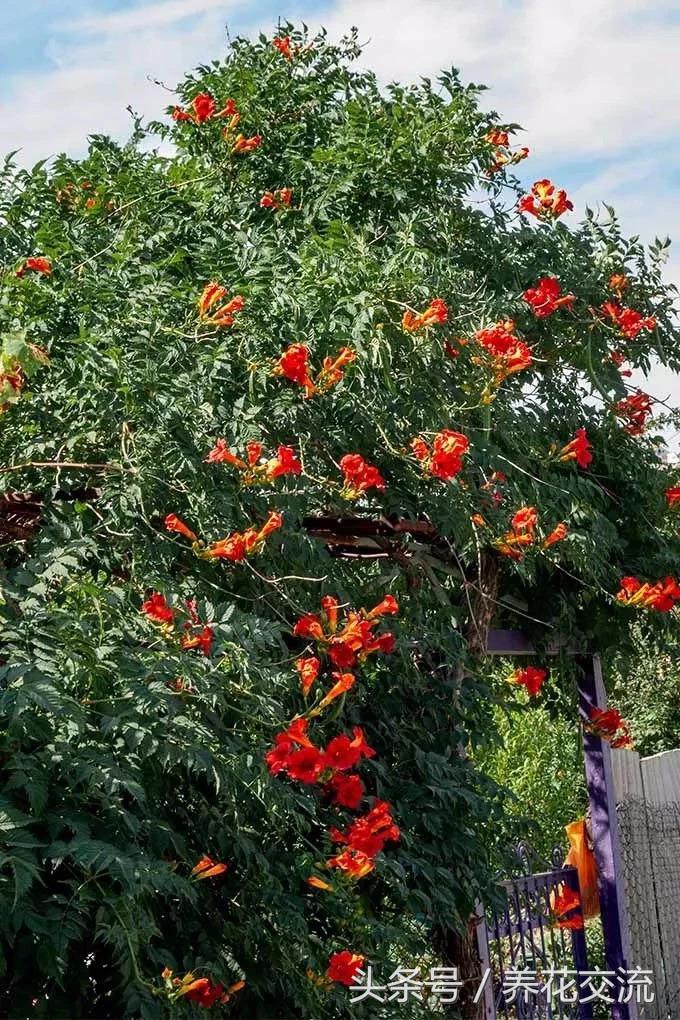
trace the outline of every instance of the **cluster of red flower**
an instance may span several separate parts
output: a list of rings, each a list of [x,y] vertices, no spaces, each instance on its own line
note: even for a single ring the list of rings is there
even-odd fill
[[[614,324],[627,339],[635,339],[642,330],[650,331],[656,328],[657,320],[653,315],[644,317],[641,313],[629,307],[623,307],[616,302],[609,301],[602,304],[602,311]]]
[[[356,353],[348,347],[342,347],[335,358],[328,356],[324,358],[321,369],[317,375],[316,380],[312,378],[309,362],[309,349],[306,345],[297,343],[289,346],[279,358],[273,371],[275,375],[281,376],[305,388],[305,397],[310,397],[316,394],[327,392],[343,378],[345,366],[356,360]]]
[[[668,577],[655,583],[642,582],[636,577],[628,576],[621,579],[621,587],[615,599],[624,605],[651,609],[660,612],[668,612],[672,610],[680,599],[680,586],[674,578]]]
[[[475,339],[491,358],[491,367],[493,375],[493,386],[498,387],[508,377],[530,367],[533,361],[532,352],[529,346],[515,334],[515,324],[513,320],[504,320],[480,330],[475,333]],[[487,397],[491,399],[490,392]]]
[[[290,206],[293,193],[291,188],[283,188],[273,191],[265,191],[260,200],[259,204],[261,208],[273,209],[278,210]]]
[[[314,746],[308,734],[309,719],[354,685],[354,673],[332,672],[335,683],[316,706],[303,717],[298,717],[283,731],[276,735],[274,745],[264,756],[271,775],[284,774],[302,783],[320,786],[334,806],[356,811],[366,796],[366,790],[360,775],[351,771],[362,759],[373,757],[376,752],[367,744],[362,727],[354,726],[352,736],[340,734],[331,739],[325,748]],[[308,613],[297,619],[292,635],[314,642],[316,654],[302,656],[296,662],[305,699],[316,681],[325,660],[339,670],[351,669],[372,654],[392,652],[395,640],[391,633],[375,634],[375,629],[383,616],[397,614],[399,607],[393,596],[389,595],[371,610],[348,611],[341,619],[338,599],[332,596],[322,597],[320,613]],[[376,801],[370,809],[351,823],[344,832],[335,827],[329,829],[329,838],[345,848],[326,861],[326,869],[340,871],[348,880],[358,880],[371,872],[386,843],[399,840],[400,833],[392,817],[390,805],[384,801]],[[331,956],[325,980],[349,984],[364,958],[344,950]],[[313,873],[306,881],[311,888],[332,892],[334,887],[329,881]]]
[[[228,293],[226,288],[216,282],[211,282],[205,286],[198,300],[198,308],[200,320],[204,323],[221,327],[233,326],[235,319],[235,315],[241,311],[245,304],[245,299],[240,295],[236,295],[228,301],[224,301]]]
[[[253,441],[246,443],[246,460],[241,459],[230,451],[224,439],[219,438],[204,460],[208,463],[225,463],[237,468],[243,474],[243,484],[248,485],[259,483],[268,483],[288,474],[300,475],[302,467],[292,447],[280,445],[275,456],[260,463],[263,450],[263,443]]]
[[[204,559],[224,559],[234,562],[239,562],[251,555],[261,552],[267,537],[282,526],[283,522],[282,514],[271,510],[267,519],[262,527],[251,526],[244,532],[233,532],[228,536],[206,547],[183,521],[174,514],[168,514],[165,519],[165,526],[168,531],[180,534],[191,541],[197,556]]]
[[[672,486],[665,490],[665,497],[667,504],[670,508],[674,508],[680,506],[680,486]]]
[[[521,197],[518,207],[520,212],[528,213],[541,219],[552,220],[556,219],[566,212],[573,210],[573,203],[568,199],[564,189],[556,189],[550,180],[542,179],[534,183],[531,189],[531,193]]]
[[[191,876],[195,877],[197,881],[219,876],[228,870],[229,864],[215,862],[212,858],[204,855],[199,860],[191,871]]]
[[[507,681],[516,686],[524,686],[529,696],[536,696],[540,691],[542,686],[548,675],[548,671],[544,669],[531,666],[521,668],[516,668]]]
[[[425,311],[421,313],[417,313],[409,309],[405,310],[402,317],[402,327],[408,333],[414,333],[433,325],[446,323],[448,318],[448,308],[444,301],[440,298],[433,298]]]
[[[190,111],[175,105],[172,114],[173,119],[177,122],[191,122],[196,125],[201,125],[214,119],[229,118],[229,122],[223,130],[223,139],[232,145],[232,154],[238,154],[251,152],[258,148],[262,140],[261,136],[257,134],[247,139],[242,133],[234,134],[240,120],[240,114],[233,99],[228,99],[225,105],[221,110],[217,110],[217,103],[213,96],[208,93],[200,93],[192,100]]]
[[[335,803],[355,810],[363,798],[365,791],[358,775],[341,775],[355,766],[365,757],[373,757],[376,753],[366,742],[363,731],[360,727],[354,727],[352,739],[343,733],[331,739],[325,749],[314,745],[307,734],[309,719],[300,716],[275,737],[274,747],[265,754],[265,760],[271,775],[284,774],[297,781],[309,785],[322,784]]]
[[[210,978],[195,978],[194,974],[190,972],[181,979],[173,977],[173,971],[166,967],[161,975],[169,1001],[173,1002],[181,998],[197,1004],[200,1008],[210,1008],[218,1003],[227,1004],[233,995],[245,987],[245,980],[240,980],[225,989],[221,984],[213,982]]]
[[[354,983],[358,973],[363,968],[365,961],[365,957],[352,953],[348,950],[344,950],[333,954],[329,960],[329,965],[326,974],[328,979],[349,987]]]
[[[327,657],[334,667],[340,670],[351,669],[375,653],[389,654],[394,650],[395,642],[393,634],[389,631],[376,636],[374,632],[382,616],[398,614],[399,606],[393,596],[388,595],[371,610],[350,611],[341,623],[339,616],[339,602],[334,596],[324,596],[321,601],[322,613],[307,613],[296,622],[293,631],[294,636],[316,642],[318,655],[297,659],[296,666],[301,676],[303,695],[307,696],[318,675],[322,658]]]
[[[260,135],[256,135],[248,137],[239,132],[233,139],[231,136],[228,128],[225,129],[223,137],[232,143],[232,154],[246,154],[255,151],[261,145],[262,139]]]
[[[198,93],[192,101],[190,110],[186,110],[179,106],[175,106],[172,112],[173,119],[177,122],[191,122],[200,125],[214,118],[232,117],[238,114],[237,106],[233,99],[228,99],[222,109],[218,111],[216,101],[210,93]]]
[[[510,149],[509,135],[508,131],[502,129],[494,128],[485,133],[485,141],[496,148],[493,154],[494,162],[489,166],[487,173],[491,176],[507,166],[516,164],[528,157],[530,151],[526,146],[514,150]]]
[[[619,417],[625,421],[624,431],[633,436],[644,434],[648,418],[652,411],[652,399],[645,393],[639,390],[636,393],[622,399],[613,405],[612,409],[615,416]]]
[[[538,523],[538,513],[534,507],[525,506],[519,509],[513,516],[510,523],[510,530],[500,538],[494,541],[494,547],[502,554],[516,561],[521,561],[527,548],[535,544],[536,540],[536,530]],[[542,541],[541,548],[544,550],[566,538],[568,534],[568,526],[562,521],[556,525],[553,529]]]
[[[562,295],[559,281],[553,277],[543,277],[535,286],[524,291],[523,298],[532,308],[537,317],[542,318],[550,316],[560,307],[572,307],[576,299],[575,294]],[[640,312],[628,307],[623,307],[615,301],[607,301],[601,305],[601,312],[614,323],[622,336],[628,339],[635,339],[642,330],[652,330],[657,326],[657,319],[653,316],[643,316]],[[620,296],[629,283],[628,278],[622,274],[614,274],[609,281],[609,288]],[[610,359],[620,368],[625,360],[625,354],[621,351],[611,351]],[[631,376],[631,370],[621,371],[621,376]],[[637,425],[633,422],[633,428],[637,430]],[[624,415],[627,409],[624,405],[623,409]]]
[[[537,317],[545,318],[551,315],[561,307],[571,307],[576,299],[575,295],[570,293],[562,296],[559,282],[555,277],[542,277],[535,286],[524,291],[523,298],[531,307]]]
[[[40,256],[34,256],[26,259],[15,272],[16,278],[21,278],[28,272],[35,272],[42,275],[50,276],[54,270],[51,262],[48,258]]]
[[[610,744],[613,748],[632,749],[633,745],[629,724],[622,718],[619,710],[615,708],[602,709],[594,707],[589,708],[588,720],[585,724],[586,731],[591,733]]]
[[[567,197],[565,189],[557,189],[549,179],[542,179],[533,183],[530,193],[522,197],[518,205],[519,211],[533,215],[540,219],[555,220],[568,211],[573,211],[573,203]]]
[[[470,444],[468,438],[461,433],[445,428],[435,435],[431,446],[421,437],[417,437],[412,440],[410,446],[415,456],[421,463],[426,474],[444,480],[450,480],[460,473],[463,467],[463,456],[468,452]]]
[[[333,827],[329,833],[332,840],[346,847],[341,853],[328,860],[327,867],[337,869],[349,877],[358,879],[368,874],[374,869],[377,856],[382,852],[387,842],[397,842],[400,838],[400,832],[392,817],[390,806],[386,801],[376,801],[374,805],[368,812],[351,823],[344,833]]]
[[[183,625],[184,632],[180,638],[180,647],[184,650],[198,648],[206,657],[211,654],[214,633],[213,628],[201,622],[198,616],[195,599],[185,601],[188,618]],[[148,618],[162,627],[166,635],[170,635],[174,629],[175,623],[175,611],[167,602],[162,593],[154,592],[142,603],[141,610]]]
[[[273,38],[272,45],[286,60],[291,61],[293,58],[294,52],[291,45],[291,40],[289,36],[281,36]]]
[[[366,462],[360,454],[346,454],[341,458],[339,465],[344,477],[343,487],[340,494],[347,500],[354,500],[372,488],[382,491],[386,489],[386,484],[378,468]]]

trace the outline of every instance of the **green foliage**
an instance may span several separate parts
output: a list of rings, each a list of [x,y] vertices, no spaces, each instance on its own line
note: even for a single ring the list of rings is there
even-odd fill
[[[492,875],[504,796],[463,754],[489,730],[488,685],[480,674],[459,680],[482,535],[469,519],[481,510],[496,537],[519,505],[537,505],[546,530],[565,519],[571,537],[545,554],[532,549],[521,563],[504,562],[499,619],[514,626],[529,618],[610,644],[627,632],[634,611],[612,604],[621,574],[639,572],[656,580],[678,563],[678,538],[663,521],[663,472],[652,438],[627,436],[609,410],[625,389],[609,356],[613,332],[586,310],[605,301],[608,275],[624,268],[633,278],[629,302],[658,316],[658,329],[629,344],[630,362],[644,368],[653,355],[678,368],[680,349],[670,319],[672,295],[660,278],[661,251],[621,239],[616,221],[534,225],[517,218],[513,179],[486,177],[490,154],[476,88],[463,86],[453,70],[433,83],[379,90],[373,76],[350,71],[356,36],[335,47],[320,36],[289,63],[265,40],[235,42],[225,60],[199,69],[180,86],[184,107],[200,90],[237,101],[244,135],[262,135],[262,147],[237,157],[222,137],[223,120],[138,127],[127,146],[96,135],[84,161],[61,158],[26,172],[6,163],[0,187],[0,328],[48,353],[1,420],[0,455],[4,490],[39,494],[44,513],[33,538],[11,537],[1,554],[2,856],[0,872],[1,1009],[10,1016],[164,1016],[190,1013],[189,1003],[166,1004],[159,978],[164,967],[248,984],[225,1009],[245,1017],[350,1016],[346,991],[310,982],[339,948],[362,953],[382,972],[431,958],[431,927],[462,923]],[[403,838],[379,857],[375,874],[332,895],[308,889],[304,879],[332,853],[327,828],[349,820],[311,788],[269,775],[262,760],[276,733],[304,709],[292,663],[305,644],[290,637],[295,620],[330,592],[355,609],[374,604],[387,591],[400,599],[395,655],[370,661],[345,701],[312,724],[318,744],[361,723],[377,755],[360,768],[370,794],[389,800]],[[319,512],[430,521],[441,537],[437,555],[411,538],[384,560],[335,560],[300,527],[303,516]],[[465,334],[512,315],[536,352],[535,366],[504,384],[491,406],[480,401],[489,377],[469,344],[455,362],[444,355],[442,338]],[[207,562],[161,523],[173,511],[209,542],[264,520],[270,507],[282,511],[285,523],[257,558],[239,565]],[[301,477],[243,488],[236,470],[203,460],[218,436],[240,455],[250,440],[295,445],[305,464]],[[271,373],[283,347],[304,341],[316,367],[347,344],[358,356],[332,391],[305,401],[300,388]],[[150,591],[162,592],[176,609],[190,598],[216,634],[211,657],[182,650],[139,612]],[[411,438],[447,427],[462,430],[473,444],[461,478],[450,484],[426,477],[408,449]],[[521,300],[521,291],[549,272],[579,297],[578,312],[539,321]],[[388,489],[349,505],[340,496],[339,458],[356,451],[381,468]],[[197,323],[196,300],[211,279],[246,298],[233,327],[219,330]],[[400,326],[404,306],[420,310],[437,295],[450,305],[451,326],[408,336]],[[557,462],[551,453],[584,424],[594,446],[593,471]],[[203,852],[231,866],[219,881],[191,882],[189,870]],[[13,275],[25,258],[37,252],[53,260],[53,276]],[[289,210],[260,209],[263,191],[290,186],[295,194]],[[500,507],[480,487],[496,469],[509,476]]]
[[[634,633],[631,647],[617,653],[612,653],[608,673],[611,699],[630,723],[636,749],[641,755],[646,756],[680,747],[680,672],[677,640],[662,641],[641,628]]]
[[[522,695],[522,702],[509,711],[499,706],[493,711],[498,736],[495,746],[479,751],[476,757],[479,765],[494,780],[513,794],[502,822],[506,841],[517,840],[524,830],[532,847],[546,860],[552,860],[552,850],[557,846],[568,847],[564,829],[567,824],[584,815],[587,803],[583,765],[583,753],[579,728],[574,716],[570,717],[550,704],[532,705]]]

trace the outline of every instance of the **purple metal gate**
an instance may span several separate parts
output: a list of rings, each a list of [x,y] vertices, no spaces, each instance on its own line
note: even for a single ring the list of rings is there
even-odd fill
[[[568,886],[579,893],[578,875],[575,868],[564,868],[557,861],[562,859],[564,851],[558,848],[553,855],[554,865],[541,872],[529,873],[535,857],[524,843],[519,845],[517,855],[524,872],[499,884],[499,903],[479,909],[480,921],[477,929],[478,947],[483,972],[488,975],[484,985],[485,1020],[540,1020],[593,1020],[590,1003],[579,1001],[577,974],[589,971],[584,930],[565,930],[551,923],[551,895]]]

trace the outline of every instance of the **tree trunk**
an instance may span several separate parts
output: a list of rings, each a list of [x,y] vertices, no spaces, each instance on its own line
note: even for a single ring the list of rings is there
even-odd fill
[[[442,926],[436,926],[433,936],[434,948],[440,953],[445,966],[457,967],[459,979],[463,982],[458,1003],[448,1008],[456,1013],[464,1020],[484,1020],[485,1008],[483,994],[478,1002],[473,1001],[481,985],[483,975],[478,953],[476,930],[479,919],[475,914],[470,914],[465,931],[461,932]],[[477,581],[469,590],[469,616],[464,627],[470,657],[479,660],[486,654],[488,634],[496,609],[500,575],[500,562],[495,552],[485,550],[481,553]],[[464,684],[465,674],[461,669],[458,685]],[[461,757],[465,756],[465,750],[462,746],[459,751]]]
[[[444,1006],[445,1011],[455,1013],[464,1020],[484,1020],[484,1002],[483,995],[478,1003],[473,1000],[481,985],[483,974],[477,950],[476,929],[478,918],[471,914],[465,931],[461,933],[444,927],[436,926],[433,937],[434,947],[442,959],[444,966],[457,968],[458,978],[462,983],[458,1002],[449,1006]]]

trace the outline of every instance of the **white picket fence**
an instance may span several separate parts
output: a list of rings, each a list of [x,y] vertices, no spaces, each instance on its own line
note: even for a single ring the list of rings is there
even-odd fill
[[[680,1020],[680,749],[644,758],[632,751],[614,750],[611,757],[619,833],[620,861],[629,931],[630,965],[655,971],[655,1003],[638,1007],[639,1020]]]

